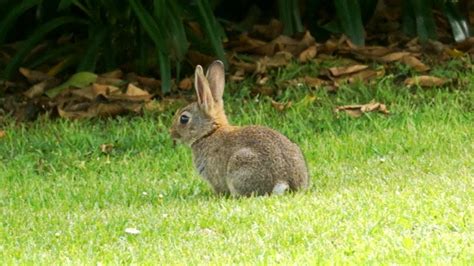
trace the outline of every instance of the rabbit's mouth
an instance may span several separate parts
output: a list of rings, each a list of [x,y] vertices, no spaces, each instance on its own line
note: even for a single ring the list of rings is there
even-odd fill
[[[169,133],[174,142],[177,140],[181,139],[182,136],[175,130],[171,129],[170,128]]]

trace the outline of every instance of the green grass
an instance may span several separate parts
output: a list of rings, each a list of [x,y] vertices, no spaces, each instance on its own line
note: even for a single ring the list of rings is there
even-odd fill
[[[44,120],[29,124],[7,123],[3,128],[8,135],[0,140],[0,263],[5,264],[119,264],[220,264],[237,263],[252,264],[359,263],[392,264],[474,264],[474,124],[473,107],[474,91],[472,85],[432,89],[406,88],[394,82],[398,77],[389,76],[368,87],[362,84],[341,87],[337,94],[328,94],[322,90],[312,91],[317,100],[309,104],[303,99],[308,90],[290,88],[280,94],[278,100],[293,101],[293,107],[284,113],[276,112],[265,98],[252,99],[226,96],[227,112],[234,124],[258,123],[270,126],[284,133],[300,145],[308,161],[312,182],[309,191],[284,196],[235,199],[216,197],[193,169],[190,150],[182,146],[173,147],[167,131],[172,112],[114,119],[84,121]],[[337,105],[369,102],[373,99],[387,103],[392,115],[387,116],[371,113],[356,119],[343,115],[335,115],[332,110]],[[114,148],[110,154],[100,153],[100,144],[114,143]],[[459,75],[473,85],[474,74],[470,71]],[[130,226],[142,232],[135,236],[124,232]],[[295,66],[289,66],[287,72],[277,74],[287,79]],[[239,89],[244,96],[249,85],[245,83]],[[237,85],[231,84],[228,90],[237,90]]]

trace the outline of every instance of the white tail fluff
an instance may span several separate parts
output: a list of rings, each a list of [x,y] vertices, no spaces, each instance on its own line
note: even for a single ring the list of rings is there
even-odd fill
[[[285,182],[278,182],[274,187],[272,191],[272,194],[277,195],[282,195],[289,189],[289,185]]]

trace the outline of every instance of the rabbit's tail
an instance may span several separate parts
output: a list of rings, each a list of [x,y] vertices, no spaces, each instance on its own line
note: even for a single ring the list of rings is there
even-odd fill
[[[287,182],[281,181],[274,186],[274,187],[272,191],[272,194],[277,195],[281,195],[285,193],[289,188],[289,184]]]

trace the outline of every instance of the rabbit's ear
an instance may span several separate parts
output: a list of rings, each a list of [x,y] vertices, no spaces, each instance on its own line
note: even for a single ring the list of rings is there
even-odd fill
[[[224,91],[225,83],[225,70],[223,62],[219,60],[215,60],[208,68],[206,74],[207,80],[208,80],[211,92],[214,99],[218,104],[222,104],[223,103],[222,99]]]
[[[195,87],[198,100],[198,104],[200,108],[201,108],[205,111],[208,112],[212,110],[214,106],[214,102],[209,85],[208,81],[204,75],[203,69],[199,64],[196,68],[195,73]]]

